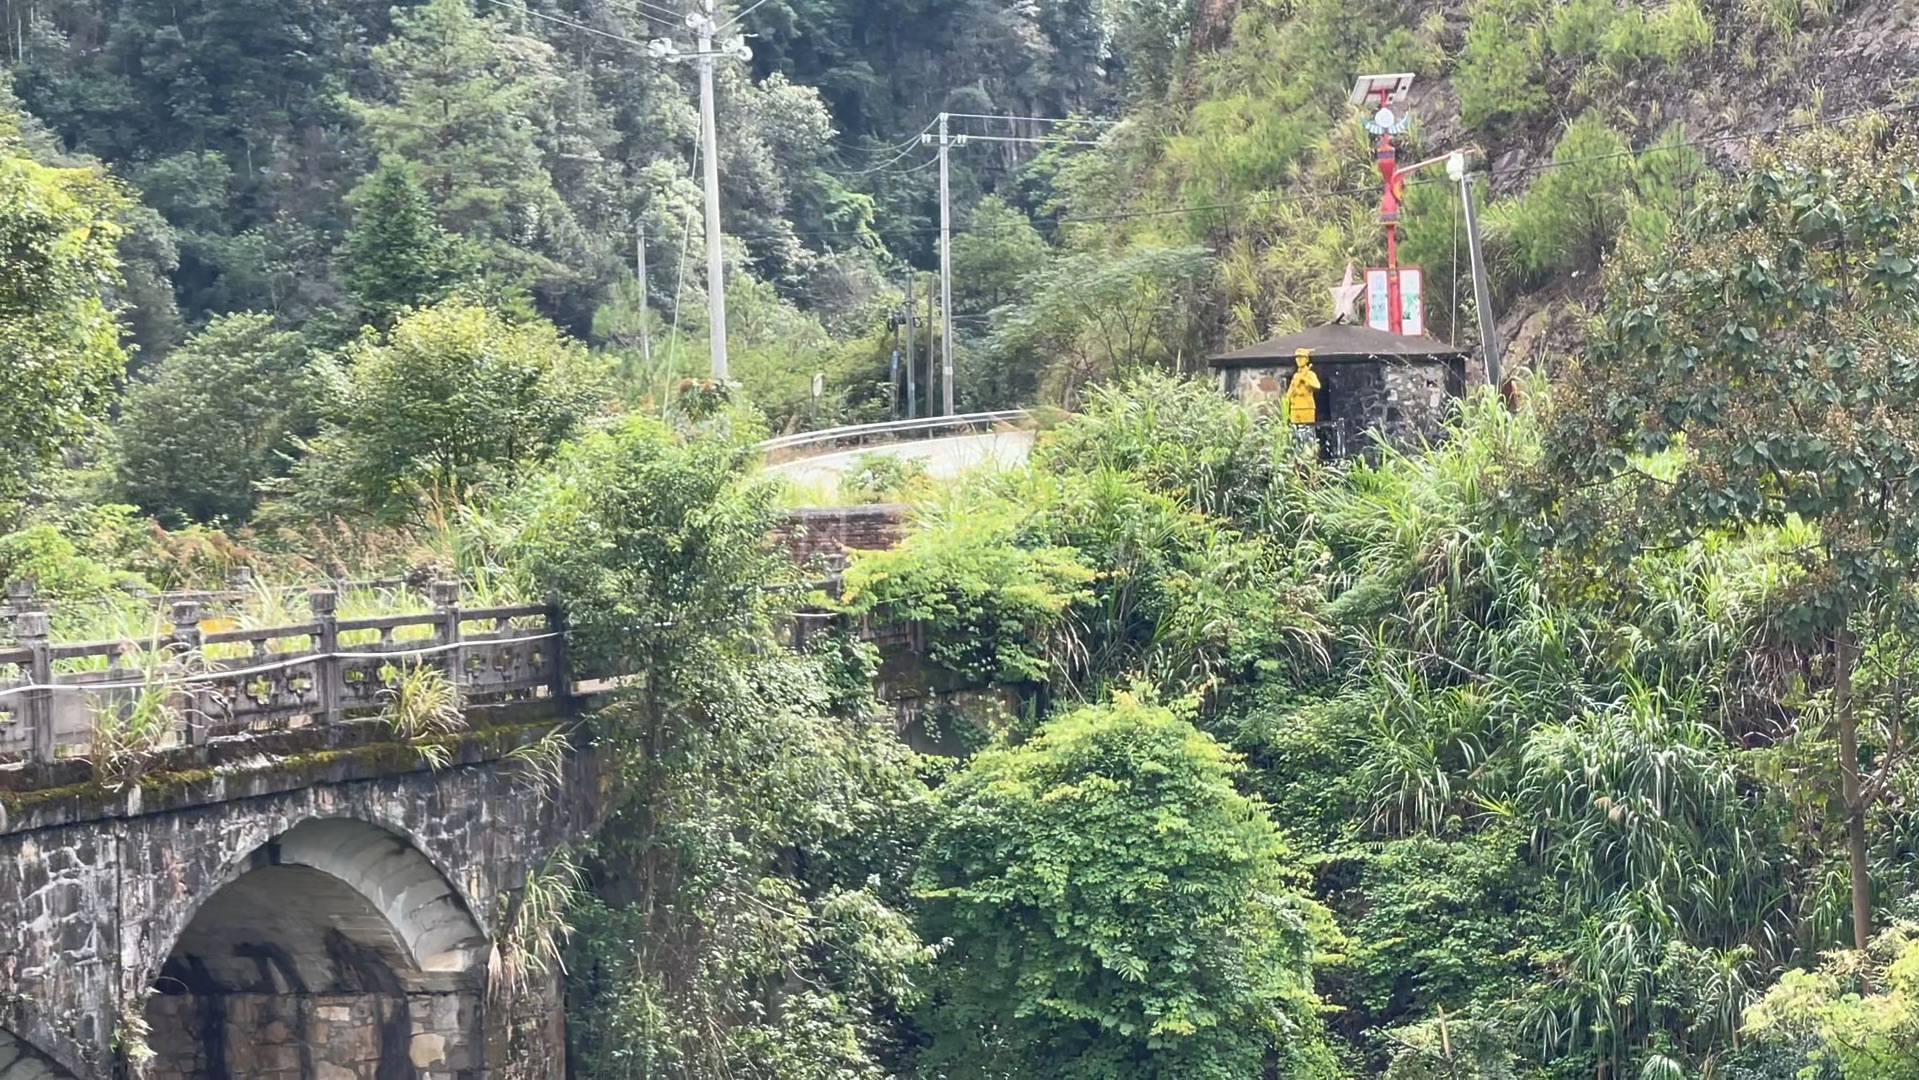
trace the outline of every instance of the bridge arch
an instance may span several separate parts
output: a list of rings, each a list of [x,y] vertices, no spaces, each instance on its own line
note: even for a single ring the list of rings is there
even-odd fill
[[[38,1051],[33,1046],[4,1028],[0,1028],[0,1080],[72,1080],[72,1074]]]
[[[454,1077],[477,1067],[489,945],[486,933],[456,888],[418,847],[401,835],[359,818],[313,818],[302,821],[255,848],[192,913],[153,980],[146,1010],[155,1080],[256,1077],[266,1080],[384,1080]]]

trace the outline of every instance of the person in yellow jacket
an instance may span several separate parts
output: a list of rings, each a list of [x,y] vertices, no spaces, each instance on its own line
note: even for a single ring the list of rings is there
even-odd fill
[[[1310,350],[1302,348],[1296,351],[1295,357],[1296,371],[1292,377],[1286,395],[1287,416],[1294,425],[1310,425],[1316,423],[1316,393],[1322,385],[1311,365]]]

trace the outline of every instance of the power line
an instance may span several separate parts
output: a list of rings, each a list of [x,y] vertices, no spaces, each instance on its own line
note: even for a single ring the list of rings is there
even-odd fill
[[[918,133],[899,141],[888,141],[875,145],[863,145],[848,143],[838,139],[828,139],[832,144],[846,150],[877,156],[918,142],[920,138]]]
[[[1315,191],[1278,191],[1229,201],[1184,204],[1035,220],[1032,228],[1057,230],[1065,227],[1292,204],[1305,204],[1378,194],[1377,184]],[[1871,115],[1919,110],[1919,102],[1864,109],[1812,121],[1722,133],[1691,139],[1656,144],[1645,148],[1548,161],[1498,170],[1496,176],[1525,175],[1620,158],[1633,158],[1720,143],[1772,136],[1845,122]],[[855,235],[851,230],[797,230],[733,235],[740,240],[769,240],[793,238],[845,239]],[[925,129],[899,144],[904,148],[878,167],[847,175],[865,175],[885,170],[908,154]],[[885,233],[896,237],[937,234],[937,225],[884,229]],[[1408,188],[1451,184],[1443,179],[1421,177],[1406,181]],[[1019,226],[983,229],[976,225],[966,232],[977,235],[989,235]],[[902,175],[920,170],[937,162],[937,158],[895,172]]]
[[[1596,162],[1673,151],[1715,143],[1771,136],[1842,123],[1876,114],[1919,110],[1919,101],[1902,105],[1868,108],[1812,121],[1722,133],[1693,139],[1656,144],[1645,148],[1540,162],[1498,171],[1500,176],[1523,175]],[[1034,227],[1061,227],[1224,210],[1244,209],[1287,203],[1302,203],[1378,194],[1377,185],[1362,185],[1316,192],[1283,191],[1227,202],[1182,205],[1035,221]],[[1419,178],[1406,181],[1407,187],[1440,185],[1449,182],[1435,178]],[[898,235],[930,234],[938,231],[934,226],[888,231]]]
[[[487,2],[511,11],[587,33],[596,35],[631,46],[645,48],[644,44],[632,38],[601,29],[566,18],[535,11],[521,4],[512,3],[507,0],[487,0]]]
[[[938,120],[934,120],[901,144],[897,153],[880,164],[864,169],[843,173],[832,174],[844,178],[868,175],[885,170],[894,163],[905,157],[920,144],[921,136],[934,127]]]
[[[952,136],[953,140],[957,145],[972,142],[992,142],[1043,145],[1065,145],[1098,146],[1103,144],[1097,141],[1049,137],[1029,137],[984,135],[972,133],[963,133]]]
[[[1008,114],[982,114],[948,113],[949,118],[1016,121],[1043,123],[1064,123],[1085,124],[1099,126],[1115,126],[1125,122],[1121,120],[1107,120],[1084,118],[1066,118],[1016,115]]]
[[[725,29],[742,21],[745,17],[765,4],[769,0],[755,0],[755,2],[745,9],[727,20],[719,29]]]
[[[680,335],[677,326],[683,303],[685,277],[684,273],[690,241],[691,215],[684,218],[682,243],[678,264],[673,317],[670,325],[671,343],[669,347],[668,366],[670,371],[677,372],[677,358]],[[699,172],[701,147],[696,144],[692,169],[695,173]]]
[[[630,15],[668,22],[677,27],[683,24],[686,13],[682,11],[677,11],[643,0],[630,0],[632,4],[643,10],[636,10],[634,6],[628,6],[629,0],[601,0],[599,1]]]

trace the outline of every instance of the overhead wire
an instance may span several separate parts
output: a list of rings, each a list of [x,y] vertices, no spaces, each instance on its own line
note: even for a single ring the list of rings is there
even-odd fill
[[[1845,122],[1878,113],[1919,111],[1919,100],[1911,103],[1861,109],[1815,120],[1727,132],[1613,152],[1537,162],[1526,165],[1487,170],[1486,175],[1497,179],[1616,159],[1642,157],[1720,143],[1767,137]],[[1229,201],[1178,205],[1036,221],[1034,227],[1059,227],[1228,210],[1244,209],[1277,204],[1302,203],[1377,194],[1379,189],[1376,183],[1321,191],[1280,191]],[[937,226],[885,230],[892,235],[916,235],[937,233]],[[1418,177],[1405,181],[1407,187],[1431,186],[1451,181],[1436,178]],[[845,235],[838,232],[782,233],[781,235]]]
[[[645,43],[627,36],[600,29],[574,20],[533,10],[523,4],[512,3],[508,0],[487,0],[487,2],[508,10],[576,30],[606,38],[638,48],[645,48]]]
[[[753,4],[730,18],[717,29],[723,30],[741,22],[745,17],[765,4],[769,0],[756,0]]]
[[[978,142],[990,142],[1044,145],[1072,145],[1095,146],[1104,144],[1094,140],[1082,140],[1057,137],[1032,137],[987,135],[975,133],[962,133],[951,137],[955,143]]]
[[[845,142],[838,139],[828,139],[832,144],[843,149],[876,156],[919,142],[921,137],[920,132],[899,141],[884,141],[877,145],[863,145]]]
[[[678,11],[644,0],[598,0],[608,6],[627,14],[669,22],[677,27],[683,25],[687,12]]]
[[[898,152],[883,162],[868,168],[840,173],[831,174],[843,178],[863,176],[887,170],[892,165],[909,154],[916,146],[921,145],[921,138],[937,124],[937,118],[899,145]]]
[[[676,275],[676,285],[673,315],[669,327],[670,340],[668,358],[668,371],[677,371],[677,358],[680,336],[677,329],[678,320],[683,304],[685,269],[690,242],[691,214],[684,219],[682,242]],[[700,147],[696,145],[693,156],[692,172],[698,174],[701,165]]]
[[[977,114],[948,112],[948,118],[1019,121],[1047,123],[1080,123],[1098,126],[1117,126],[1125,121],[1114,119],[1070,118],[1013,115],[1009,114]]]

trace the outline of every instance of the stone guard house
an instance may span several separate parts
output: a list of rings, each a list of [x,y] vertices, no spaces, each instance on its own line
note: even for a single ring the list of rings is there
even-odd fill
[[[1268,403],[1275,410],[1283,409],[1297,349],[1309,349],[1321,386],[1317,394],[1318,431],[1323,452],[1337,458],[1360,453],[1371,444],[1370,432],[1379,432],[1388,444],[1409,449],[1439,438],[1452,401],[1464,395],[1467,351],[1422,337],[1398,335],[1360,325],[1334,322],[1209,358],[1209,365],[1218,372],[1221,391],[1249,405]]]

